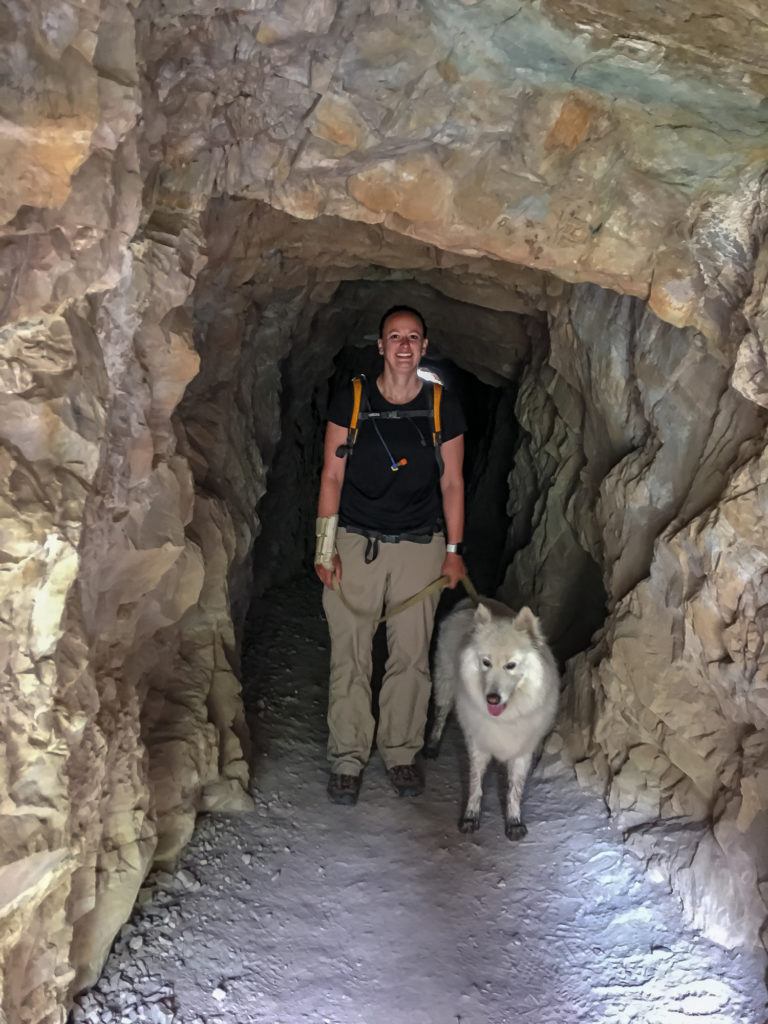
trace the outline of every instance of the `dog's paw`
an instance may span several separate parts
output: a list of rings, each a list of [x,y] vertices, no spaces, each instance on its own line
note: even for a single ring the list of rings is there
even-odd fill
[[[478,830],[480,825],[480,813],[474,814],[465,814],[459,822],[459,831],[463,833],[472,833]]]
[[[519,819],[511,819],[506,822],[505,829],[505,833],[508,839],[515,841],[521,840],[527,833],[527,828],[523,822]]]
[[[435,759],[439,756],[440,741],[429,740],[424,746],[421,752],[423,757],[429,759]]]

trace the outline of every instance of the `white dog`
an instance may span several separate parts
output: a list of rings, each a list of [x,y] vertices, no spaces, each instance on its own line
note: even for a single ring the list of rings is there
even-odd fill
[[[473,832],[479,827],[483,776],[492,758],[505,763],[507,769],[506,834],[510,839],[520,839],[528,832],[521,819],[520,802],[535,753],[553,726],[559,699],[559,674],[537,618],[527,606],[518,613],[501,603],[484,597],[476,608],[464,600],[442,621],[438,632],[434,671],[435,719],[424,754],[436,757],[447,716],[454,705],[470,757],[470,779],[467,805],[459,825],[461,832]]]

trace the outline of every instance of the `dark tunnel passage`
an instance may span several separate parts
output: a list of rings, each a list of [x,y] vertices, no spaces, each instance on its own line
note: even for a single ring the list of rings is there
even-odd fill
[[[325,418],[332,387],[369,367],[381,311],[400,302],[422,310],[430,327],[428,358],[440,360],[460,395],[468,421],[465,479],[467,490],[467,540],[480,590],[498,593],[509,605],[535,608],[561,660],[586,648],[618,589],[605,570],[615,558],[623,589],[646,573],[653,539],[646,528],[632,532],[631,556],[605,550],[595,512],[605,471],[643,441],[647,428],[632,408],[606,406],[602,396],[591,396],[591,380],[564,349],[573,330],[564,314],[553,318],[563,290],[542,273],[448,253],[375,229],[324,218],[306,225],[259,204],[222,198],[211,202],[208,213],[209,263],[199,276],[194,299],[195,344],[201,359],[200,372],[188,387],[177,414],[197,484],[226,503],[233,515],[237,553],[228,581],[234,624],[242,623],[250,600],[273,584],[311,570],[312,521],[316,505]],[[612,305],[630,333],[639,330],[633,301],[596,289],[578,294],[583,325],[576,352],[597,345],[596,362],[607,359],[612,341],[595,323]],[[551,369],[553,325],[556,349],[561,373]]]
[[[298,341],[280,366],[281,434],[267,478],[266,493],[257,509],[262,529],[254,544],[255,598],[260,596],[266,579],[281,582],[297,571],[312,573],[314,517],[319,483],[325,411],[334,392],[358,373],[373,381],[382,367],[375,345],[379,312],[403,296],[416,303],[425,290],[388,284],[377,289],[363,288],[369,308],[350,320],[335,311],[333,298],[311,326],[306,341]],[[515,461],[520,452],[523,432],[515,411],[524,364],[520,362],[511,378],[446,354],[462,350],[462,339],[451,338],[450,318],[443,315],[434,331],[430,328],[430,346],[421,365],[436,372],[447,388],[458,396],[467,421],[464,467],[466,521],[465,526],[466,563],[471,581],[479,592],[493,597],[504,584],[507,569],[518,550],[529,544],[543,498],[530,477],[528,487],[510,488]],[[566,595],[557,632],[550,640],[561,662],[586,647],[606,615],[606,597],[599,566],[587,552],[582,552],[583,562],[570,599]],[[538,346],[541,360],[547,345],[546,323],[540,317],[519,318],[531,346]],[[528,602],[534,606],[535,578],[506,592],[506,599],[519,606]],[[339,347],[320,370],[311,354],[331,347],[322,332],[328,322]],[[495,313],[466,307],[463,315],[470,324],[473,316],[491,323]],[[444,593],[439,615],[455,603],[456,593]],[[286,533],[296,542],[297,554],[286,553]],[[440,294],[428,295],[428,306],[440,309]],[[311,399],[300,408],[297,397],[311,392]]]

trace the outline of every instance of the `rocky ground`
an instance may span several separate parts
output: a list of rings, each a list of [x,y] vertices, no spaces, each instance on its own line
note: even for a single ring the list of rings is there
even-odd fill
[[[542,759],[523,806],[530,833],[519,845],[505,839],[495,773],[487,776],[482,829],[465,837],[456,829],[465,763],[460,734],[450,726],[439,761],[429,763],[425,795],[410,802],[395,797],[377,755],[368,766],[358,807],[331,806],[325,797],[324,718],[327,641],[316,582],[299,580],[262,598],[253,609],[244,666],[254,739],[254,815],[212,815],[202,819],[176,873],[151,876],[130,921],[122,928],[98,984],[79,996],[70,1024],[564,1024],[764,1024],[766,1017],[763,952],[726,952],[686,927],[674,897],[647,877],[613,828],[600,801],[580,789],[571,773],[552,752]]]

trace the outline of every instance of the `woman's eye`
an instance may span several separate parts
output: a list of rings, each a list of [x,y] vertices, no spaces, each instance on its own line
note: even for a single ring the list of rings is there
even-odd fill
[[[505,669],[509,671],[513,671],[517,666],[517,663],[514,661],[510,661],[505,665]]]

